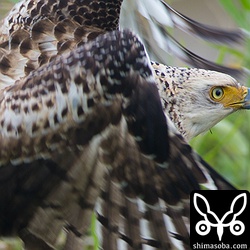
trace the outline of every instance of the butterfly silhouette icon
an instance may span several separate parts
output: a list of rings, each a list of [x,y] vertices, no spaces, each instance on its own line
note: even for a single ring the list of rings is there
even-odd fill
[[[220,242],[221,242],[225,227],[229,227],[232,234],[236,236],[243,234],[245,230],[245,226],[243,222],[235,219],[243,212],[246,207],[247,203],[247,194],[243,193],[236,196],[231,203],[230,210],[223,215],[221,219],[212,211],[211,212],[209,203],[205,197],[199,193],[195,193],[193,200],[194,206],[197,212],[202,216],[203,216],[204,220],[201,220],[196,224],[195,229],[198,234],[202,236],[208,235],[212,227],[217,228],[217,234]],[[243,206],[239,209],[240,199],[243,199]],[[198,202],[201,206],[199,208]],[[229,220],[231,222],[225,222]]]

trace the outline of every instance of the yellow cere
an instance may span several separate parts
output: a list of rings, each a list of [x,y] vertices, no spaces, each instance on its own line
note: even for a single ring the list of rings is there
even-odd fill
[[[240,87],[228,86],[218,86],[210,89],[209,95],[213,101],[221,103],[225,107],[237,108],[238,109],[242,107],[244,103],[244,100],[246,96],[248,93],[248,88],[244,87],[245,86]]]

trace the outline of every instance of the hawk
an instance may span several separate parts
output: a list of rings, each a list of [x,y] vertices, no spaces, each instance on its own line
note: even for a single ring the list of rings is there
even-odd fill
[[[101,0],[83,1],[79,3],[75,0],[70,0],[66,2],[57,0],[52,3],[47,0],[23,0],[16,4],[0,25],[0,41],[1,45],[0,58],[2,84],[9,84],[22,77],[39,66],[47,62],[54,56],[70,50],[78,43],[82,43],[94,38],[99,34],[119,28],[120,13],[125,16],[127,21],[131,19],[135,20],[131,25],[142,37],[150,52],[159,46],[163,50],[171,51],[191,66],[223,72],[239,78],[244,74],[242,70],[224,67],[208,61],[189,51],[176,41],[167,33],[164,25],[168,25],[168,20],[171,27],[176,27],[185,31],[189,31],[193,34],[204,39],[221,43],[222,42],[230,44],[235,43],[241,43],[245,38],[245,32],[241,29],[229,32],[221,29],[212,28],[209,26],[203,25],[179,13],[164,2],[159,0],[136,1],[126,0],[121,0],[109,1]],[[142,18],[146,18],[151,28],[147,32],[143,30],[143,26],[139,22]],[[135,9],[137,9],[136,14],[139,16],[135,16]],[[121,6],[125,11],[121,12]],[[155,54],[159,54],[159,52],[151,52]],[[155,41],[155,37],[160,39]],[[152,45],[152,38],[154,42]]]
[[[98,196],[106,189],[106,185],[114,185],[128,201],[140,197],[154,211],[158,205],[170,204],[175,207],[181,200],[186,201],[191,190],[199,188],[199,182],[207,183],[206,173],[211,169],[201,169],[202,160],[196,156],[175,130],[167,125],[149,61],[143,46],[139,39],[129,31],[115,31],[97,37],[92,41],[56,58],[49,63],[33,71],[26,77],[3,89],[1,93],[1,135],[0,202],[1,206],[0,235],[18,235],[24,240],[27,249],[48,249],[53,248],[62,226],[79,237],[85,234],[90,222],[90,217]],[[181,226],[176,233],[176,237],[182,237],[187,245],[188,232],[183,220],[179,218]],[[224,188],[232,188],[229,184],[215,174],[213,182]],[[162,249],[172,244],[166,234],[160,240]],[[131,238],[131,243],[135,250],[143,243],[136,239]],[[108,241],[109,247],[104,245],[104,249],[112,249],[112,240]],[[173,209],[172,219],[181,216]],[[179,160],[181,150],[188,152]],[[187,175],[179,176],[178,171],[185,171]],[[104,223],[103,216],[99,215],[100,222]],[[172,185],[177,181],[184,185]],[[161,216],[164,211],[157,209]],[[147,244],[157,244],[149,240]],[[114,228],[108,226],[112,233]]]
[[[2,138],[0,178],[0,235],[18,235],[24,240],[27,249],[50,249],[54,247],[59,233],[63,227],[76,239],[68,238],[64,249],[79,249],[81,244],[81,237],[85,235],[90,223],[90,216],[96,204],[97,216],[101,225],[102,243],[103,249],[116,249],[122,246],[134,249],[139,249],[148,246],[159,249],[188,248],[189,193],[203,185],[208,188],[233,189],[231,185],[221,177],[198,156],[191,149],[173,125],[173,121],[187,139],[209,128],[220,119],[232,112],[242,108],[248,108],[249,95],[247,89],[225,74],[204,70],[172,68],[149,61],[143,45],[135,35],[128,31],[108,31],[116,28],[118,20],[116,10],[120,8],[120,2],[85,1],[80,7],[72,1],[50,3],[46,1],[22,1],[4,22],[10,28],[8,41],[3,30],[1,72],[6,82],[2,83],[1,96],[1,123]],[[175,119],[181,110],[175,110],[177,97],[182,95],[180,90],[193,83],[197,90],[197,78],[209,95],[199,96],[205,100],[209,99],[207,105],[221,111],[220,115],[210,124],[194,133],[182,123],[180,128]],[[222,91],[222,96],[216,99],[217,87]],[[76,9],[80,14],[84,10],[86,15],[75,15]],[[104,7],[109,9],[109,15],[102,11]],[[107,16],[110,23],[104,21]],[[95,203],[99,196],[101,201]],[[197,105],[198,100],[191,105]],[[186,120],[191,120],[188,114]],[[176,99],[170,99],[175,95]]]
[[[88,41],[105,32],[118,29],[122,0],[108,1],[97,0],[78,3],[73,0],[63,3],[59,1],[54,1],[53,4],[44,0],[23,0],[15,6],[6,18],[2,21],[0,41],[3,41],[0,45],[1,51],[0,67],[1,85],[3,86],[12,84],[17,80],[25,76],[31,71],[52,60],[56,55],[68,52],[73,48]],[[216,72],[192,69],[178,68],[167,66],[167,67],[151,60],[151,64],[154,69],[155,78],[161,97],[164,109],[167,109],[165,114],[171,113],[170,118],[176,124],[178,129],[188,140],[202,132],[208,130],[227,115],[234,111],[238,110],[239,106],[230,105],[230,103],[223,103],[223,100],[231,101],[232,104],[243,100],[247,90],[241,87],[234,79],[229,76],[222,74]],[[193,129],[191,124],[187,130],[178,120],[173,118],[180,115],[172,111],[172,105],[179,107],[179,104],[175,105],[176,101],[175,96],[183,95],[181,102],[187,101],[188,96],[180,92],[176,91],[182,88],[187,89],[195,95],[199,96],[206,92],[206,98],[220,109],[225,108],[225,114],[217,113],[217,109],[211,114],[214,120],[209,119],[208,124],[201,130],[186,136],[185,133],[190,133]],[[244,38],[244,34],[241,29],[231,32],[215,29],[200,24],[184,16],[173,9],[163,1],[150,0],[145,2],[145,8],[152,5],[152,1],[160,10],[160,7],[167,9],[173,24],[180,28],[185,29],[181,25],[181,19],[192,32],[203,37],[206,33],[206,38],[220,42],[241,42]],[[233,99],[227,98],[222,100],[214,99],[211,92],[215,87],[221,87],[224,83],[234,87],[236,91],[226,91]],[[237,75],[240,71],[209,63],[211,68]],[[139,0],[130,6],[136,5],[139,10],[143,9],[142,4]],[[202,81],[206,82],[207,89],[198,84]],[[188,114],[194,110],[185,110],[182,115]],[[203,108],[211,110],[210,106],[204,104]],[[203,121],[205,117],[197,117],[202,121],[198,124],[202,125]],[[178,109],[183,109],[187,108],[186,103]],[[200,61],[204,67],[206,63],[201,58]],[[126,0],[122,5],[129,6]],[[192,80],[199,79],[196,84]],[[184,120],[188,121],[191,119],[184,117]],[[199,102],[192,104],[198,106]],[[221,35],[215,36],[218,32]],[[224,89],[220,90],[224,93]],[[210,80],[212,84],[208,83]]]

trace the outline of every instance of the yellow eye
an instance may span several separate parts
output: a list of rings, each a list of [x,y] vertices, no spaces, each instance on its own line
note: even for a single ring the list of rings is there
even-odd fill
[[[212,98],[213,99],[217,101],[222,99],[224,95],[224,93],[223,88],[219,87],[216,87],[212,89],[211,90],[210,94]]]

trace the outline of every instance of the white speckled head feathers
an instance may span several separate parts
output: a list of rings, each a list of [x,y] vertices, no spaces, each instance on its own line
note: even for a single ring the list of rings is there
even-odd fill
[[[208,130],[221,120],[231,113],[243,107],[240,102],[244,103],[244,99],[246,95],[246,88],[242,86],[232,77],[226,74],[207,70],[192,68],[180,68],[162,65],[158,63],[152,62],[156,79],[156,83],[160,94],[163,107],[165,112],[175,124],[177,128],[184,136],[188,140]],[[215,87],[229,88],[228,92],[225,90],[225,96],[224,100],[218,100],[211,98],[211,92]]]

